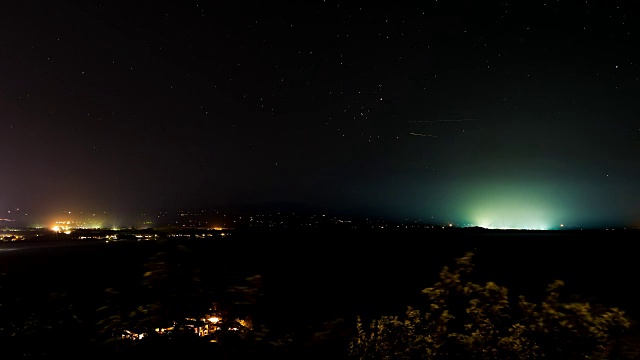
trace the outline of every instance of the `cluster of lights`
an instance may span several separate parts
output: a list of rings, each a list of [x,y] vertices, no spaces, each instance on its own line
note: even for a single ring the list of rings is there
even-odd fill
[[[199,321],[203,322],[203,325],[192,325],[187,327],[193,329],[194,333],[201,337],[209,335],[221,330],[224,322],[220,316],[211,316],[204,318],[197,319],[195,318],[185,318],[185,320],[194,322]],[[128,330],[124,330],[121,336],[125,339],[134,340],[141,340],[149,335],[146,333],[138,333]],[[173,326],[153,329],[156,333],[162,335],[170,333],[176,329],[177,324],[175,321]],[[251,329],[251,325],[247,320],[237,319],[234,322],[245,328]],[[232,326],[227,328],[228,331],[238,331],[240,330],[237,326]],[[217,341],[214,339],[210,341]]]
[[[74,223],[70,221],[56,221],[54,225],[51,228],[51,230],[57,233],[61,233],[70,234],[73,229],[100,229],[102,224],[94,224],[86,225],[82,224]]]
[[[473,225],[480,227],[488,229],[497,230],[537,230],[541,231],[554,229],[553,228],[545,225],[517,226],[495,226],[491,223],[487,224]],[[564,229],[564,224],[559,224],[557,229]]]
[[[56,226],[55,224],[51,229],[55,232],[57,233],[61,233],[70,234],[71,232],[70,222],[66,221],[68,222],[56,222]]]

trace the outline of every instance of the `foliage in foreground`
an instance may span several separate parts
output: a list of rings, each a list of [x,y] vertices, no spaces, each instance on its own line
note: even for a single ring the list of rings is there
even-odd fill
[[[467,253],[464,257],[457,259],[455,269],[444,267],[439,274],[439,281],[421,292],[427,297],[423,308],[408,307],[404,316],[385,316],[371,321],[368,325],[359,317],[357,323],[357,335],[350,344],[349,354],[357,359],[436,359],[449,358],[486,359],[535,359],[540,358],[571,359],[612,358],[620,355],[620,340],[624,332],[630,328],[630,319],[619,309],[592,305],[587,302],[562,302],[558,291],[563,285],[562,281],[554,281],[546,290],[546,297],[538,304],[527,301],[523,295],[516,299],[510,298],[507,289],[492,282],[481,285],[468,280],[473,268],[473,253]]]

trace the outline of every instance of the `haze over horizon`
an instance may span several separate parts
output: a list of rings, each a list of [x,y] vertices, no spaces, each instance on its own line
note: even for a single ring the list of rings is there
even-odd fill
[[[419,5],[399,4],[392,6],[324,1],[284,4],[256,2],[172,3],[97,1],[50,3],[27,1],[0,4],[0,84],[0,227],[14,223],[16,211],[47,219],[63,211],[110,214],[112,223],[149,211],[284,204],[345,214],[379,216],[391,219],[430,219],[491,227],[537,228],[626,226],[640,228],[640,56],[635,49],[640,41],[640,1],[581,2],[514,2],[428,1]]]

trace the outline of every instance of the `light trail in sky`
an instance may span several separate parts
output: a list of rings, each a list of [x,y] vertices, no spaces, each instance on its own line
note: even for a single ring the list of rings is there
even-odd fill
[[[471,118],[465,118],[463,119],[446,119],[428,120],[424,120],[408,121],[411,123],[430,123],[449,122],[461,122],[470,121],[474,121],[477,119]]]

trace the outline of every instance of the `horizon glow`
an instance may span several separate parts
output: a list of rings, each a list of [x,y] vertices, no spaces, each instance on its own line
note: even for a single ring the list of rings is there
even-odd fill
[[[572,222],[567,218],[567,205],[568,201],[557,194],[549,187],[544,184],[539,184],[527,182],[496,182],[492,183],[486,182],[467,187],[468,191],[462,192],[456,201],[462,210],[465,221],[476,226],[492,229],[514,229],[549,230],[565,228],[565,224]]]

